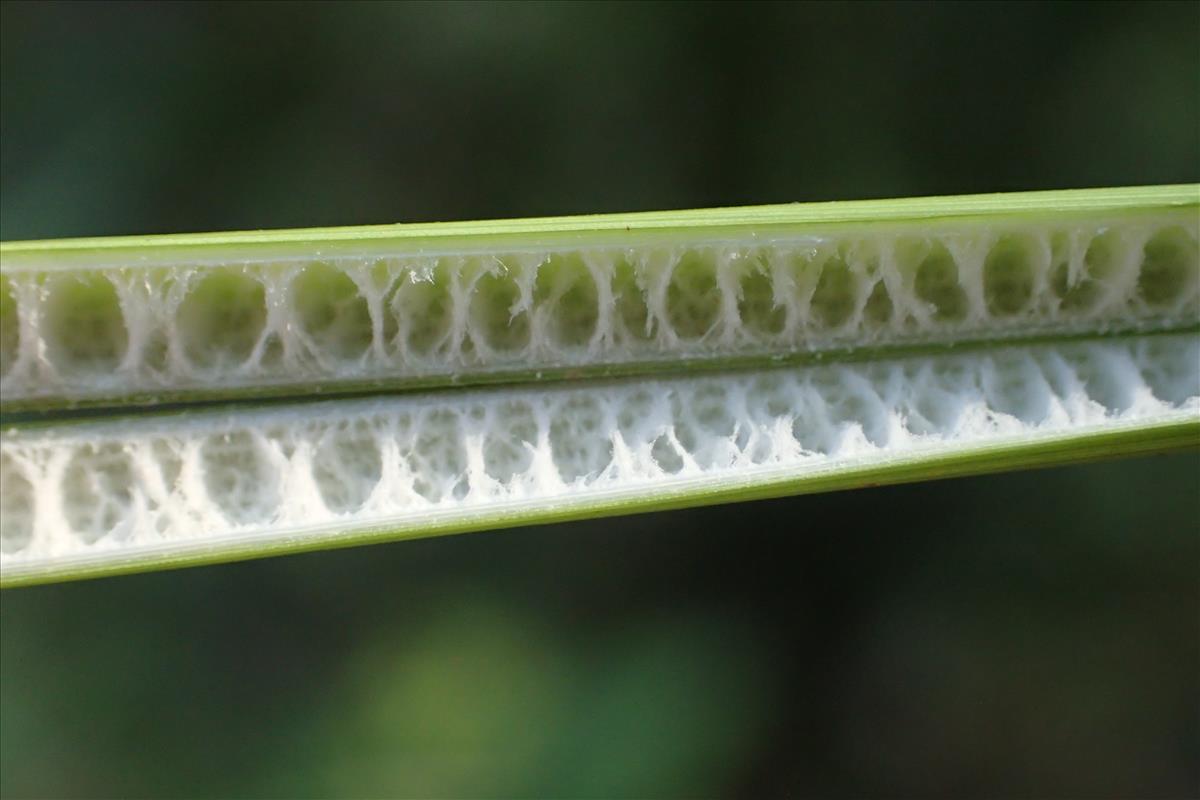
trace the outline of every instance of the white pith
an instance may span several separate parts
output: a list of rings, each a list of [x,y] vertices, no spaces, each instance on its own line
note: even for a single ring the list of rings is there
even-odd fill
[[[982,445],[1035,441],[1073,433],[1200,418],[1200,334],[1182,333],[797,367],[656,380],[491,389],[116,419],[13,429],[0,434],[0,562],[9,576],[66,560],[84,563],[145,552],[187,552],[209,543],[301,541],[316,532],[419,528],[453,516],[495,517],[522,509],[634,498],[808,475]]]
[[[147,395],[203,396],[276,386],[336,388],[472,375],[706,358],[774,357],[835,348],[1112,330],[1152,330],[1194,325],[1200,318],[1197,214],[1190,210],[1039,225],[995,220],[893,225],[883,233],[832,227],[825,233],[693,239],[623,248],[583,245],[569,249],[351,255],[323,258],[238,258],[143,264],[115,263],[59,270],[5,263],[1,288],[0,393],[5,404],[51,399],[73,401]]]

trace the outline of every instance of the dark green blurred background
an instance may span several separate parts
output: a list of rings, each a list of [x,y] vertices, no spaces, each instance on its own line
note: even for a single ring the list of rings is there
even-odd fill
[[[0,609],[0,788],[6,797],[515,797],[836,796],[859,797],[1186,797],[1200,790],[1200,459],[1192,454],[432,540],[3,593]],[[0,228],[3,239],[473,218],[1003,190],[1198,181],[1200,177],[1200,4],[430,4],[3,4]]]

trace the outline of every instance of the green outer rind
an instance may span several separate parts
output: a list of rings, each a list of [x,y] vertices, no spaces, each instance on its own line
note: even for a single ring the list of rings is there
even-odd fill
[[[686,233],[720,234],[796,230],[817,226],[918,222],[996,217],[1046,219],[1087,214],[1152,212],[1200,205],[1200,184],[1027,192],[923,198],[805,203],[714,209],[465,222],[422,223],[286,230],[87,238],[0,243],[0,257],[23,267],[78,266],[93,262],[114,263],[114,259],[131,258],[138,264],[163,263],[188,257],[231,257],[222,251],[230,250],[249,258],[305,254],[320,257],[400,245],[410,252],[444,249],[447,241],[471,247],[547,246],[551,244],[638,242]]]
[[[10,568],[0,573],[0,588],[5,588],[245,560],[269,556],[461,533],[770,498],[1052,466],[1122,457],[1200,449],[1200,419],[1192,418],[1144,422],[1106,429],[963,447],[947,453],[928,452],[905,455],[883,463],[843,465],[797,477],[783,476],[764,480],[754,476],[710,488],[692,485],[644,489],[634,497],[560,498],[532,508],[477,510],[402,527],[374,527],[346,533],[333,530],[307,532],[282,540],[199,542],[170,554],[147,551],[124,556],[118,551],[102,561],[64,561],[50,567]]]

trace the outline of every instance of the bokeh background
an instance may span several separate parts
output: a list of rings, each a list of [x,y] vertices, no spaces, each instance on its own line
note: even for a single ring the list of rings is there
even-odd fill
[[[5,797],[1189,797],[1200,793],[1200,457],[1189,454],[430,540],[8,592],[0,598],[0,789]],[[4,3],[0,15],[0,234],[4,239],[439,220],[1026,189],[1187,182],[1200,180],[1200,3],[690,4]]]

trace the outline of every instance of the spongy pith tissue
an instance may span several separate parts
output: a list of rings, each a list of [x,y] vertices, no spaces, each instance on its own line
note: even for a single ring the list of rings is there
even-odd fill
[[[216,539],[280,540],[321,529],[344,531],[426,525],[444,515],[479,514],[618,496],[635,498],[690,485],[719,488],[744,479],[791,478],[974,444],[1022,441],[1124,421],[1195,419],[1200,413],[1200,335],[1185,333],[1031,346],[831,365],[811,365],[698,377],[591,385],[488,389],[259,408],[246,412],[213,411],[14,429],[0,436],[0,513],[4,521],[0,557],[7,569],[120,550],[185,548]]]
[[[1108,326],[1166,330],[1200,320],[1200,279],[1196,214],[1164,214],[1046,227],[961,222],[868,236],[851,233],[617,248],[596,247],[536,252],[369,256],[228,263],[180,263],[49,270],[6,265],[0,284],[0,385],[6,402],[58,397],[70,400],[175,392],[198,394],[252,387],[384,382],[458,375],[716,357],[767,356],[882,343],[913,343],[1101,330]]]

